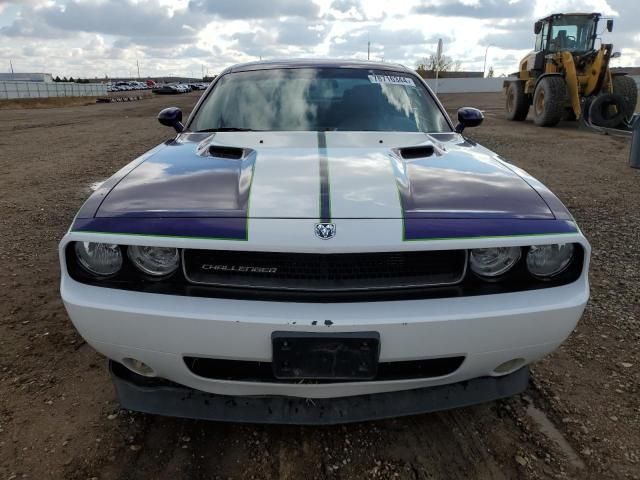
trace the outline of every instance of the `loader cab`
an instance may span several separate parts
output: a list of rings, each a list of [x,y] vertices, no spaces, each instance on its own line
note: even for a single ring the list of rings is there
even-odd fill
[[[534,31],[536,38],[535,51],[547,54],[552,54],[567,51],[573,53],[584,54],[595,50],[595,42],[598,36],[598,24],[601,14],[594,13],[590,14],[554,14],[535,22]],[[611,31],[613,27],[613,20],[607,20],[606,25],[607,30]]]

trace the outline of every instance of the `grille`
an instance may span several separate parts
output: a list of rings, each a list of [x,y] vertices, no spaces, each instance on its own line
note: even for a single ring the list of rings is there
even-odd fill
[[[274,378],[272,362],[243,361],[193,357],[184,357],[184,362],[192,373],[205,378],[220,380],[277,383],[299,383],[301,379],[286,380]],[[465,356],[457,356],[429,359],[379,363],[374,381],[384,381],[409,379],[432,378],[451,374],[459,368],[464,360]],[[313,380],[312,383],[329,383],[353,381],[358,381],[357,379],[351,380],[339,379],[341,380]]]
[[[364,290],[381,290],[450,285],[458,284],[464,277],[466,270],[467,255],[465,250],[331,254],[189,250],[183,250],[183,266],[186,279],[195,284],[219,286],[298,291],[318,291],[322,292]]]

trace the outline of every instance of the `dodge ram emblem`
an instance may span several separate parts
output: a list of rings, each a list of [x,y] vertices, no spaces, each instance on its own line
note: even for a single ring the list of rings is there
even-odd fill
[[[315,235],[321,239],[326,240],[330,239],[334,237],[336,233],[336,227],[334,223],[316,223],[315,226]]]

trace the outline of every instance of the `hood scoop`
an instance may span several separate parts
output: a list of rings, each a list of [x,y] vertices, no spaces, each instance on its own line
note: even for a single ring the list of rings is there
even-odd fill
[[[426,158],[432,156],[435,152],[435,147],[430,144],[425,144],[427,145],[422,145],[400,148],[396,150],[400,157],[406,160],[410,160],[422,158]]]
[[[207,150],[210,156],[219,158],[240,160],[248,155],[249,150],[241,148],[217,145],[210,145]]]
[[[220,159],[237,160],[242,160],[250,156],[254,149],[238,147],[215,143],[214,140],[217,134],[214,134],[208,137],[197,145],[196,150],[197,154],[202,157],[212,157]]]

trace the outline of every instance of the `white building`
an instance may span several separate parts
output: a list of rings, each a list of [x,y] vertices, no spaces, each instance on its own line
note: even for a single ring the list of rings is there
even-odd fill
[[[51,74],[47,73],[0,73],[0,81],[18,81],[22,82],[26,81],[31,82],[43,82],[48,83],[53,82],[53,78]]]

